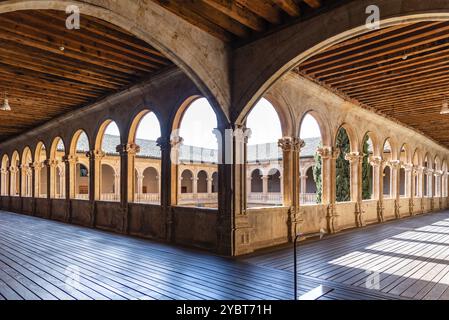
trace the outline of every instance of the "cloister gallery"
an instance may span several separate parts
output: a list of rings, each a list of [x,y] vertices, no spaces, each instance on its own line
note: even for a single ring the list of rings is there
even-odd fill
[[[336,234],[352,229],[365,231],[365,227],[448,209],[449,118],[441,108],[447,108],[447,51],[449,40],[449,2],[408,0],[346,1],[333,0],[245,1],[200,0],[196,1],[44,1],[0,1],[0,85],[3,107],[0,111],[1,211],[66,223],[128,235],[171,245],[192,247],[225,256],[242,256],[291,243],[297,234]],[[379,27],[367,25],[371,5],[379,9]],[[79,27],[69,28],[67,20],[75,15],[79,14]]]

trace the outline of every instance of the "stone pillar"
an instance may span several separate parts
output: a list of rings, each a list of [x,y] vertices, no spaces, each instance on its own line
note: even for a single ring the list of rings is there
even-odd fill
[[[441,170],[435,170],[434,173],[434,178],[435,176],[434,182],[435,180],[434,193],[434,201],[438,202],[438,209],[440,209],[442,208],[442,204],[441,181],[443,173]]]
[[[176,189],[172,189],[172,185],[176,186],[176,180],[172,181],[177,178],[177,162],[174,162],[172,157],[171,159],[173,141],[170,140],[169,135],[165,135],[157,139],[157,144],[161,150],[161,175],[160,179],[161,183],[160,192],[160,201],[163,215],[165,216],[165,239],[170,242],[173,241],[173,215],[171,209],[171,205],[176,203],[177,195]],[[179,158],[179,152],[176,150],[173,155],[176,157],[175,161]]]
[[[269,176],[267,175],[263,175],[262,178],[262,198],[264,202],[267,201],[268,197],[268,182]]]
[[[51,197],[51,193],[54,189],[53,187],[52,189],[51,175],[51,171],[54,166],[53,162],[50,160],[45,160],[44,163],[45,168],[46,166],[47,174],[47,185],[46,195],[47,199],[50,199]]]
[[[180,149],[183,143],[183,138],[179,136],[172,136],[170,140],[170,152],[169,156],[171,161],[171,182],[176,185],[177,192],[173,192],[171,195],[171,204],[178,204],[178,198],[181,193],[181,173],[179,169],[180,161]]]
[[[218,246],[217,251],[221,254],[234,256],[248,253],[253,251],[251,244],[251,231],[252,231],[246,209],[246,147],[251,131],[244,126],[239,125],[235,125],[232,129],[224,127],[217,128],[214,132],[217,136],[219,151],[219,161],[218,170],[219,180],[218,201],[219,211],[217,233],[217,240]]]
[[[296,235],[300,232],[302,221],[302,215],[300,209],[300,196],[301,188],[299,179],[300,173],[300,166],[299,162],[300,156],[300,151],[305,145],[304,141],[296,137],[284,137],[278,141],[278,145],[281,149],[283,153],[282,193],[283,197],[283,205],[290,208],[288,221],[289,235],[289,241],[293,241]]]
[[[383,171],[384,167],[382,158],[379,156],[372,156],[368,159],[373,169],[373,199],[377,200],[377,214],[378,222],[384,222],[383,213]]]
[[[327,221],[327,228],[329,233],[335,233],[339,231],[338,216],[335,206],[336,198],[336,161],[341,151],[337,148],[325,146],[317,149],[317,151],[321,157],[322,161],[322,203],[328,205],[326,217]]]
[[[389,163],[391,168],[392,188],[392,196],[395,202],[394,201],[395,207],[395,215],[396,219],[400,219],[400,175],[401,161],[399,160],[390,160]]]
[[[140,202],[142,197],[143,183],[144,176],[140,174],[138,174],[137,179],[137,190],[135,190],[135,194],[137,195],[137,199],[134,199],[134,201]]]
[[[411,216],[413,215],[414,207],[414,196],[415,198],[414,191],[414,178],[413,165],[411,164],[404,164],[405,174],[405,196],[410,199],[409,200],[409,215]]]
[[[134,201],[135,175],[135,155],[140,152],[140,147],[135,144],[123,144],[117,146],[116,149],[120,156],[120,168],[119,172],[115,174],[115,194],[119,196],[120,203],[122,211],[121,231],[124,233],[129,233],[129,216],[128,203]]]
[[[91,209],[90,212],[90,226],[93,227],[95,226],[96,222],[95,201],[101,200],[101,160],[105,155],[104,151],[98,150],[91,150],[86,153],[86,155],[89,160],[89,200]]]
[[[350,152],[345,155],[345,160],[349,161],[350,165],[350,183],[351,201],[355,202],[355,221],[357,227],[361,227],[365,225],[363,214],[362,201],[362,180],[363,178],[362,173],[362,169],[363,155],[359,152]]]
[[[207,181],[207,192],[208,194],[212,194],[212,186],[213,180],[212,178],[208,178]]]
[[[68,155],[63,157],[63,161],[65,166],[65,198],[67,203],[66,216],[65,218],[66,222],[71,222],[72,218],[72,212],[71,199],[75,198],[76,192],[75,188],[76,178],[76,169],[77,157],[72,155]]]

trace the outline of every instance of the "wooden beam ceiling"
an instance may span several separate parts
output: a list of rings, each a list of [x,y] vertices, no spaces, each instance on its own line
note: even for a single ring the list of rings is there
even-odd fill
[[[311,14],[318,10],[340,2],[342,0],[151,0],[191,23],[211,34],[227,42],[231,42],[237,40],[250,40],[257,35],[261,35],[270,30],[284,24]]]
[[[0,14],[0,98],[3,103],[4,92],[7,92],[12,111],[8,112],[0,111],[0,141],[20,133],[76,108],[81,107],[148,77],[152,74],[173,64],[154,48],[123,30],[106,22],[87,16],[81,19],[81,32],[66,29],[65,24],[66,16],[64,12],[45,10],[33,10]]]
[[[439,114],[446,95],[449,99],[449,22],[422,22],[420,23],[406,24],[373,31],[367,34],[350,39],[325,50],[301,64],[296,71],[318,83],[331,89],[345,97],[352,99],[361,105],[374,109],[422,132],[445,146],[449,148],[449,116]]]

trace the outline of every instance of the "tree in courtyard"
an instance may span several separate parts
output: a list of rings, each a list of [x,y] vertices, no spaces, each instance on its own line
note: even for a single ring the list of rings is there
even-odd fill
[[[350,166],[349,161],[345,160],[345,155],[350,152],[350,145],[349,138],[345,129],[341,127],[338,132],[336,142],[336,146],[340,151],[338,158],[336,160],[336,202],[350,201]]]

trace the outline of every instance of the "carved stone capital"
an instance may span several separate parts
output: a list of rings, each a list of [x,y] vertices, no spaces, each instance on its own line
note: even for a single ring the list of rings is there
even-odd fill
[[[406,172],[411,172],[413,169],[413,165],[411,164],[403,164],[402,166]]]
[[[157,146],[159,146],[161,150],[161,151],[168,150],[171,146],[171,140],[169,138],[163,137],[159,137],[156,142]]]
[[[86,157],[92,160],[100,160],[105,157],[105,152],[104,152],[101,150],[91,150],[87,152],[86,153]]]
[[[435,170],[434,172],[434,176],[437,177],[441,177],[443,175],[443,171],[441,170]]]
[[[184,139],[181,137],[177,135],[173,135],[170,140],[170,144],[172,149],[176,149],[180,147],[183,143]]]
[[[284,152],[293,151],[297,151],[299,152],[305,145],[305,141],[296,137],[282,137],[284,138],[278,140],[278,145]]]
[[[63,162],[71,164],[75,164],[78,160],[78,157],[77,157],[73,155],[67,155],[62,158],[62,160]]]
[[[401,161],[399,160],[390,160],[386,163],[394,169],[399,169],[401,165]]]
[[[338,157],[340,153],[340,149],[327,146],[324,146],[317,149],[317,153],[321,156],[322,159],[330,159],[330,158],[334,159],[338,158]]]
[[[248,139],[250,138],[252,134],[252,130],[249,128],[244,127],[246,126],[236,126],[233,132],[234,139],[240,142],[248,143]]]
[[[132,144],[121,144],[116,146],[116,152],[117,152],[121,155],[127,154],[134,155],[140,152],[140,146],[134,143],[130,143]]]
[[[381,166],[383,161],[381,157],[379,156],[370,156],[369,158],[369,162],[371,166],[375,167],[379,167]]]
[[[363,155],[359,152],[350,152],[346,154],[345,155],[345,160],[349,161],[351,163],[355,163],[359,162],[363,160]]]

